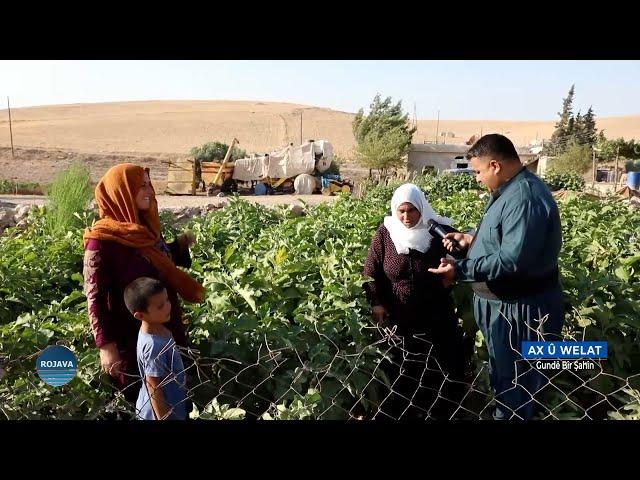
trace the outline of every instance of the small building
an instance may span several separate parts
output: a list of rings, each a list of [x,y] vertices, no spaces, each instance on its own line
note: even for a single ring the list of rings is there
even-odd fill
[[[407,170],[412,171],[421,172],[423,169],[432,170],[438,173],[446,169],[459,168],[466,168],[469,166],[466,158],[466,154],[470,147],[469,145],[447,144],[412,144],[408,156]],[[538,155],[531,152],[529,148],[517,148],[518,155],[525,166],[536,173]]]
[[[613,183],[615,176],[615,172],[613,168],[596,168],[596,182],[604,182]]]

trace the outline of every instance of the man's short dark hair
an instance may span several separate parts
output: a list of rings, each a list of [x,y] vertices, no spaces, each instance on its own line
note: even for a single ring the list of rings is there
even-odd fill
[[[473,157],[489,157],[498,161],[515,161],[520,162],[520,159],[516,150],[512,142],[505,136],[498,134],[488,134],[480,138],[469,150],[466,155],[466,158],[470,160]]]
[[[125,288],[124,297],[125,305],[132,315],[136,312],[147,312],[149,300],[151,297],[160,293],[165,289],[164,285],[159,281],[155,279],[147,277],[139,277],[133,281]]]

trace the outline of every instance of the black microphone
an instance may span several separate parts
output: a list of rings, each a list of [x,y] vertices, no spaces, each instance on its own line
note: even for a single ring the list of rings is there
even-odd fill
[[[442,225],[430,218],[427,223],[428,231],[432,236],[437,237],[444,239],[448,232],[444,229]],[[463,250],[455,239],[447,239],[453,243],[453,253],[462,254]],[[457,232],[458,230],[452,229],[453,232]]]

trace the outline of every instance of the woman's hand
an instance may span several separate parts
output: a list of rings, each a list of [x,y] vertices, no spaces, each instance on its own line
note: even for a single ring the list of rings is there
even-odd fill
[[[182,234],[178,236],[176,240],[180,246],[181,249],[187,249],[192,245],[195,243],[196,239],[194,233],[190,231],[187,231]]]
[[[385,308],[381,305],[377,305],[372,308],[372,316],[374,321],[378,324],[382,326],[386,323],[387,312]]]
[[[100,347],[100,359],[102,370],[106,373],[113,377],[117,377],[120,372],[119,370],[119,366],[121,362],[121,358],[116,344],[117,343],[113,342]]]

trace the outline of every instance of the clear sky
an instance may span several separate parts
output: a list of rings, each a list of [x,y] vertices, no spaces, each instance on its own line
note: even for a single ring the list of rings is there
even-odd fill
[[[403,108],[413,116],[414,105],[419,119],[435,118],[439,109],[441,119],[554,120],[571,85],[575,83],[574,111],[585,111],[592,104],[597,117],[640,114],[640,61],[543,61],[533,60],[511,61],[410,61],[312,60],[290,61],[245,60],[237,61],[110,61],[102,60],[80,61],[0,61],[0,108],[6,109],[6,96],[10,97],[12,108],[57,104],[149,100],[256,100],[289,102],[353,112],[362,107],[366,109],[377,92],[403,102]]]

